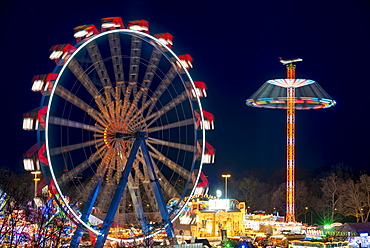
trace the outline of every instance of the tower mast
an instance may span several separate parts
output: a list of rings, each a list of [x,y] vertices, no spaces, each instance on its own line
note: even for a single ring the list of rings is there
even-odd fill
[[[286,169],[287,177],[287,181],[286,204],[286,222],[295,222],[295,214],[294,195],[295,173],[295,153],[294,155],[295,149],[295,87],[287,87],[287,171]],[[296,65],[291,63],[286,64],[287,74],[287,79],[295,79],[295,71]]]

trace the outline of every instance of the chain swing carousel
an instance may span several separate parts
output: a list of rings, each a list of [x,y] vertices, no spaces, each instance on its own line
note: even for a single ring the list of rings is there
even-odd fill
[[[296,78],[296,67],[295,63],[302,61],[302,59],[284,60],[280,57],[280,62],[286,66],[286,73],[287,77],[284,79],[275,79],[269,80],[262,85],[251,97],[246,100],[246,105],[252,107],[276,109],[286,109],[287,113],[287,167],[286,172],[287,176],[286,181],[286,222],[295,222],[295,200],[294,196],[295,174],[295,111],[298,110],[325,109],[334,106],[336,103],[317,82],[309,79],[302,79]]]

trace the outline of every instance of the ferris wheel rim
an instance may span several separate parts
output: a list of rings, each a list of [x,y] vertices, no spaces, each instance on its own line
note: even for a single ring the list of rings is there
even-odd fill
[[[161,48],[163,45],[167,51],[180,63],[182,67],[184,67],[177,55],[171,49],[167,47],[158,39],[148,34],[138,31],[126,29],[117,29],[103,32],[94,36],[87,40],[79,43],[77,49],[68,59],[61,68],[57,66],[55,70],[59,70],[59,74],[52,89],[49,100],[48,100],[45,125],[45,134],[46,156],[49,163],[49,170],[51,174],[51,178],[56,182],[58,181],[54,172],[53,165],[50,153],[49,140],[49,122],[51,105],[55,92],[56,86],[59,84],[60,78],[67,66],[77,53],[91,42],[103,36],[113,33],[121,33],[126,34],[137,37],[147,42],[161,52],[165,56],[167,57],[167,55]],[[61,189],[57,183],[54,184],[63,202],[69,210],[78,221],[82,225],[89,230],[93,232],[97,235],[101,235],[98,231],[92,228],[85,221],[81,220],[77,213],[71,209]],[[193,195],[195,191],[195,186],[199,180],[200,175],[203,165],[203,158],[205,150],[205,138],[201,139],[201,157],[199,165],[199,171],[197,174],[196,179],[192,188],[190,195]],[[198,96],[196,96],[197,103],[200,110],[200,114],[201,122],[204,122],[204,117],[202,111],[202,105]],[[189,72],[185,68],[184,71],[191,84],[194,89],[195,87],[194,82]],[[179,211],[175,216],[171,218],[171,222],[173,222],[178,218],[182,211]],[[202,137],[205,137],[205,127],[201,127]],[[186,201],[186,202],[181,209],[183,209],[186,204],[190,199],[190,196]],[[115,240],[123,240],[110,237],[108,239]],[[164,229],[162,227],[157,233],[158,233]],[[152,234],[147,237],[149,237],[156,234]],[[128,241],[131,239],[123,239]],[[45,101],[44,96],[42,101]],[[144,37],[148,39],[148,40],[142,38]],[[153,40],[154,44],[150,42]]]

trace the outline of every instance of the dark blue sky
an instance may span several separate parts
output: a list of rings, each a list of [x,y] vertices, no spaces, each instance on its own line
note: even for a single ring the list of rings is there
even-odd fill
[[[36,142],[36,135],[22,130],[22,114],[38,106],[41,95],[31,92],[31,80],[34,75],[50,73],[54,67],[54,63],[48,59],[50,47],[55,44],[74,43],[73,28],[83,24],[99,24],[102,17],[121,16],[125,24],[130,20],[143,19],[150,21],[151,33],[170,32],[174,37],[174,51],[178,54],[191,54],[194,60],[194,69],[190,72],[195,81],[204,81],[208,86],[208,98],[203,100],[203,108],[215,115],[216,129],[207,133],[207,139],[216,149],[216,164],[206,165],[204,171],[214,179],[227,169],[233,174],[253,168],[267,168],[272,170],[285,167],[285,110],[252,109],[245,105],[245,100],[257,90],[268,79],[285,77],[285,68],[279,63],[278,58],[303,58],[303,62],[297,63],[297,77],[314,79],[338,102],[335,107],[323,110],[297,111],[296,141],[297,167],[306,169],[342,163],[355,169],[366,170],[370,165],[370,153],[369,106],[368,95],[370,87],[367,77],[369,68],[370,46],[370,4],[366,1],[323,1],[319,0],[287,1],[266,0],[262,1],[183,1],[151,1],[147,0],[131,1],[20,1],[2,1],[0,9],[1,37],[1,67],[2,144],[0,165],[22,170],[22,154]]]

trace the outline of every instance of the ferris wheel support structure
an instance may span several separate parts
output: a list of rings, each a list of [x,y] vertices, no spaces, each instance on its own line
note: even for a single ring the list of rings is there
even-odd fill
[[[102,225],[101,231],[96,243],[95,247],[99,248],[103,247],[113,221],[114,216],[116,212],[121,198],[124,190],[128,181],[130,171],[131,173],[132,166],[138,151],[139,147],[142,149],[145,161],[145,163],[148,167],[148,171],[150,175],[150,179],[154,190],[155,196],[158,201],[159,208],[162,218],[162,219],[165,224],[166,231],[168,238],[173,238],[175,236],[172,224],[169,218],[168,212],[166,210],[166,206],[154,168],[149,153],[148,149],[145,142],[143,142],[146,138],[146,134],[141,132],[136,134],[136,139],[130,152],[129,158],[126,165],[121,177],[119,184],[116,190],[108,211],[107,215]],[[148,227],[147,228],[146,218],[139,220],[143,230],[145,231]]]

